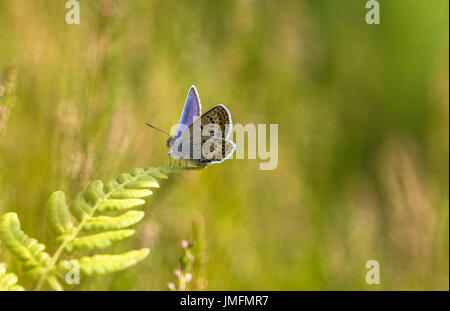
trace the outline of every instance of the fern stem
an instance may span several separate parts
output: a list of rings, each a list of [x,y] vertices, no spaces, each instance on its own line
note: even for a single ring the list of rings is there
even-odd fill
[[[61,254],[67,245],[69,243],[77,236],[79,232],[82,228],[87,220],[87,219],[91,218],[93,213],[91,213],[88,218],[86,216],[74,230],[72,234],[65,239],[55,252],[51,259],[51,261],[49,265],[44,271],[39,279],[35,288],[36,291],[39,291],[48,274],[48,273],[52,271]]]

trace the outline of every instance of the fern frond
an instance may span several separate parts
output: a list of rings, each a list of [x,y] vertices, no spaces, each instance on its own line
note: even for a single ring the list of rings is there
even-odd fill
[[[64,193],[61,191],[55,191],[51,196],[48,202],[46,212],[46,216],[50,231],[56,236],[70,233],[73,227],[70,214],[67,206]]]
[[[44,251],[45,245],[41,244],[35,239],[28,237],[21,229],[17,214],[13,213],[8,213],[2,216],[2,220],[0,223],[0,238],[7,249],[19,259],[24,264],[24,270],[32,274],[40,274],[50,262],[50,256]]]
[[[126,253],[117,255],[95,255],[91,257],[85,256],[80,259],[76,259],[72,260],[77,262],[82,273],[87,276],[102,275],[119,271],[123,270],[138,263],[140,261],[144,259],[148,255],[150,250],[146,248],[143,249],[130,251]],[[60,262],[60,269],[66,272],[69,265],[69,261],[64,260]]]
[[[102,216],[93,217],[87,220],[83,227],[83,231],[88,233],[103,232],[101,231],[116,230],[126,228],[133,225],[137,223],[144,217],[145,213],[142,211],[136,211],[132,210],[125,213],[116,217]]]
[[[152,191],[145,189],[126,189],[122,190],[114,191],[111,195],[111,199],[120,199],[137,198],[141,198],[149,196],[152,194]]]
[[[138,180],[133,182],[129,182],[125,187],[129,189],[133,189],[150,188],[159,188],[159,185],[155,178],[149,176],[145,178],[141,178]]]
[[[98,205],[97,211],[99,214],[103,214],[108,212],[121,211],[135,207],[137,207],[145,204],[145,201],[141,199],[122,199],[120,200],[111,199],[103,201],[99,206]]]
[[[151,167],[146,169],[138,168],[134,169],[131,174],[122,174],[104,185],[100,180],[95,180],[88,185],[85,190],[78,194],[70,204],[70,213],[75,217],[76,222],[72,224],[63,193],[56,191],[49,199],[47,216],[52,232],[60,235],[55,239],[60,243],[60,247],[55,253],[50,267],[40,279],[37,286],[38,290],[45,280],[55,290],[62,289],[53,271],[62,251],[70,253],[76,250],[92,250],[105,248],[134,234],[135,230],[126,228],[138,223],[144,217],[144,212],[131,210],[118,215],[108,216],[102,215],[111,212],[120,212],[146,204],[144,199],[152,194],[151,188],[159,188],[159,184],[156,178],[168,178],[160,169]],[[85,275],[100,274],[117,271],[136,263],[147,256],[149,250],[132,251],[121,255],[96,255],[92,257],[84,257],[79,260],[80,268]],[[80,231],[91,235],[79,236]]]
[[[13,273],[7,273],[6,270],[6,264],[2,263],[0,263],[0,291],[24,291],[23,287],[17,284],[16,284],[18,279],[16,275]]]
[[[166,173],[168,173],[168,171],[163,171],[165,170],[161,168],[149,167],[145,169],[147,171],[148,175],[158,178],[163,179],[167,179],[168,177]],[[143,170],[138,168],[134,170],[132,174],[134,175],[137,174],[137,175],[141,174],[141,170]],[[173,167],[172,170],[173,172]]]
[[[85,193],[84,191],[76,195],[70,206],[70,211],[75,217],[78,222],[82,222],[84,218],[89,217],[89,216],[92,212],[92,210],[91,206],[85,197]]]
[[[111,246],[114,243],[131,236],[135,233],[136,230],[128,229],[121,230],[109,231],[96,234],[73,239],[70,243],[67,244],[66,249],[69,253],[75,250],[90,250],[104,248]]]
[[[76,195],[68,207],[64,193],[60,191],[53,192],[47,204],[46,216],[50,231],[55,237],[58,247],[51,258],[44,250],[45,246],[34,239],[29,237],[21,230],[18,218],[15,213],[8,213],[4,215],[0,224],[0,238],[7,249],[19,259],[24,264],[24,270],[29,272],[33,278],[38,278],[36,289],[40,289],[45,282],[54,290],[64,290],[58,278],[64,277],[61,272],[67,271],[69,262],[76,261],[83,275],[100,275],[125,269],[144,259],[149,253],[149,249],[134,250],[121,254],[106,254],[87,256],[72,260],[59,260],[64,252],[70,253],[76,250],[93,250],[105,248],[134,234],[136,230],[127,228],[139,222],[144,216],[144,211],[128,210],[144,205],[147,197],[153,194],[150,189],[160,187],[156,178],[167,178],[167,173],[195,168],[148,167],[134,169],[131,174],[121,174],[116,178],[104,184],[99,180],[94,180],[82,191]],[[9,273],[7,284],[13,284],[12,277]],[[103,215],[114,211],[115,215]]]

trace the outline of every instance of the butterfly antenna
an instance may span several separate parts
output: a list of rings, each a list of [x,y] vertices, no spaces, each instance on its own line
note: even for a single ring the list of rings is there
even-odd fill
[[[172,136],[166,132],[148,123],[145,124],[152,128],[157,130],[165,134],[171,138],[172,138]]]

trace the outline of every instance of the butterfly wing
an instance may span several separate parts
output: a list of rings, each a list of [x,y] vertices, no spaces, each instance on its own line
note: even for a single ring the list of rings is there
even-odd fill
[[[210,109],[193,122],[186,130],[182,132],[171,148],[171,156],[177,159],[188,159],[196,165],[201,166],[206,166],[212,164],[220,163],[229,158],[233,153],[235,149],[235,145],[232,141],[228,139],[231,133],[232,127],[231,115],[228,109],[223,105],[216,105]]]
[[[221,163],[231,157],[236,148],[235,144],[231,140],[219,137],[209,136],[203,136],[201,140],[201,144],[197,141],[191,141],[191,150],[193,150],[190,160],[194,165],[201,166],[206,166],[214,164]],[[197,148],[201,148],[201,159],[193,159],[193,153]]]
[[[208,131],[208,125],[214,130],[214,126],[218,126],[218,129],[220,129],[220,133],[211,133],[207,136],[212,136],[221,137],[225,139],[229,138],[232,128],[232,122],[231,115],[228,109],[223,105],[216,105],[203,114],[201,116],[201,125],[202,135],[206,134],[202,131]]]
[[[184,130],[191,125],[192,125],[196,118],[200,117],[201,111],[201,104],[197,90],[195,86],[191,86],[187,96],[181,117],[177,130],[175,137],[175,139],[179,138],[182,134]]]

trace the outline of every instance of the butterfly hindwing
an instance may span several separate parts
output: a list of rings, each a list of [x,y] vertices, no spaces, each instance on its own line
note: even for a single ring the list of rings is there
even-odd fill
[[[202,136],[201,142],[198,140],[191,141],[191,152],[189,160],[195,165],[200,166],[205,166],[222,162],[229,158],[233,153],[235,149],[235,144],[230,140],[219,137]],[[201,154],[199,159],[194,156],[196,150],[198,150],[198,154]]]

